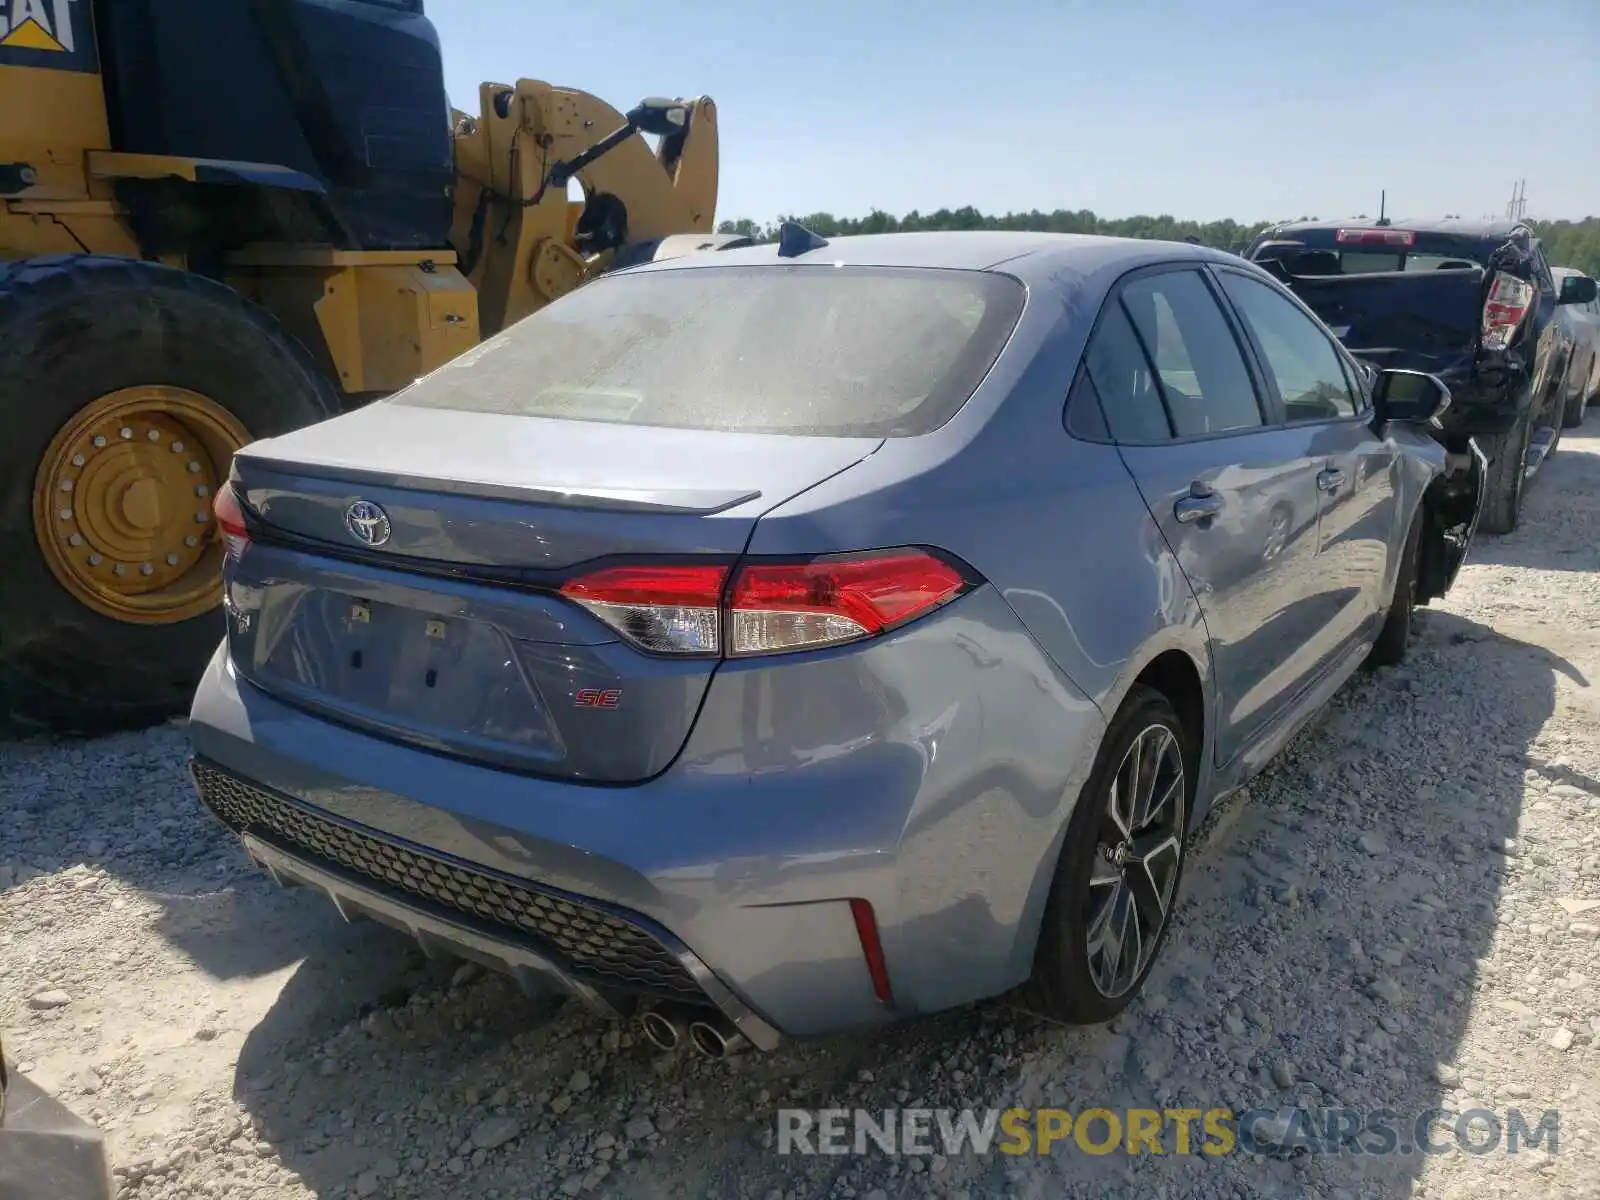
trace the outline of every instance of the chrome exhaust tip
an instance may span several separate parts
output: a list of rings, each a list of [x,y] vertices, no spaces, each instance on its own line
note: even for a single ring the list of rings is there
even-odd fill
[[[687,1028],[682,1016],[669,1010],[651,1009],[643,1013],[638,1020],[643,1036],[657,1049],[669,1052],[677,1050],[687,1034]]]
[[[748,1047],[749,1041],[730,1024],[720,1021],[696,1020],[688,1026],[688,1035],[691,1043],[698,1052],[710,1059],[721,1060],[743,1051]]]

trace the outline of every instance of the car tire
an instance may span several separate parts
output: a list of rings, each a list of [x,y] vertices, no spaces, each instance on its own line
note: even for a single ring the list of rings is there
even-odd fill
[[[1104,1023],[1119,1014],[1139,993],[1164,944],[1180,892],[1185,859],[1187,823],[1193,802],[1198,751],[1194,734],[1185,729],[1172,704],[1159,691],[1137,683],[1108,726],[1097,759],[1070,819],[1040,931],[1032,976],[1018,996],[1022,1006],[1050,1020],[1077,1025]],[[1132,964],[1121,960],[1121,950],[1131,946],[1130,929],[1139,935]],[[1122,932],[1116,957],[1110,955],[1110,939],[1120,920]],[[1136,746],[1153,773],[1131,766]],[[1129,857],[1130,849],[1142,846],[1148,858]],[[1113,784],[1121,815],[1113,817]],[[1129,787],[1136,769],[1143,787]],[[1165,800],[1152,807],[1146,797],[1152,794]],[[1146,887],[1129,887],[1128,879]]]
[[[1586,398],[1583,393],[1583,386],[1581,385],[1573,390],[1572,394],[1568,397],[1562,417],[1562,427],[1567,429],[1576,428],[1582,425],[1584,420],[1587,406]]]
[[[1371,667],[1395,666],[1403,662],[1407,655],[1411,639],[1416,605],[1417,571],[1420,558],[1420,537],[1426,514],[1420,509],[1413,517],[1397,572],[1395,586],[1383,624],[1364,665]]]
[[[1486,480],[1479,530],[1491,534],[1509,534],[1517,528],[1526,477],[1526,460],[1533,427],[1533,415],[1531,407],[1524,409],[1510,429],[1503,434],[1478,439],[1490,460]]]

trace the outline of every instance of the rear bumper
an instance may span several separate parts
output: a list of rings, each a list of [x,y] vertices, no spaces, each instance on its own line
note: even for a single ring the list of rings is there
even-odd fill
[[[531,987],[570,991],[610,1016],[624,1012],[641,997],[713,1004],[757,1046],[941,1009],[998,994],[1026,978],[1061,835],[1104,728],[1098,710],[1053,668],[996,592],[983,588],[942,612],[868,647],[720,667],[689,740],[672,767],[647,783],[617,788],[537,779],[446,758],[341,727],[290,707],[238,678],[220,647],[197,691],[189,724],[202,775],[208,768],[271,800],[278,815],[270,819],[211,787],[211,807],[244,836],[253,857],[284,880],[314,885],[349,915],[374,916],[437,947],[509,972]],[[892,986],[889,1003],[878,998],[850,907],[854,898],[872,905]]]
[[[248,856],[282,885],[308,886],[325,894],[345,919],[368,918],[411,935],[431,955],[463,957],[512,976],[530,995],[554,992],[577,996],[595,1013],[612,1018],[622,1018],[627,1007],[618,997],[566,967],[556,955],[539,952],[484,923],[441,915],[440,906],[406,899],[403,893],[378,887],[358,875],[313,862],[309,857],[252,832],[243,832],[240,839]],[[729,992],[699,959],[669,936],[656,935],[702,998],[718,1009],[752,1044],[765,1051],[776,1048],[780,1034]]]
[[[100,1129],[81,1119],[23,1075],[10,1075],[6,1087],[4,1120],[0,1124],[0,1196],[8,1200],[110,1200],[115,1194],[105,1142]]]

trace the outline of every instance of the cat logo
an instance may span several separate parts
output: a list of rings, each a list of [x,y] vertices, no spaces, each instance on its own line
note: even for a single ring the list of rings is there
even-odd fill
[[[97,69],[89,0],[0,0],[0,65],[32,66],[92,72]]]

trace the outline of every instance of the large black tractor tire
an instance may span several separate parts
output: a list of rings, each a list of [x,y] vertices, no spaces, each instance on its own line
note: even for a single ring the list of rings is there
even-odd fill
[[[1531,409],[1525,408],[1511,429],[1504,434],[1478,439],[1490,460],[1485,482],[1485,492],[1478,530],[1490,534],[1509,534],[1515,530],[1519,521],[1526,477],[1526,460],[1532,434],[1533,416]]]
[[[339,398],[303,347],[286,334],[266,311],[213,280],[161,265],[106,255],[38,257],[0,265],[0,415],[7,427],[0,445],[0,703],[0,724],[68,734],[94,734],[152,724],[187,710],[194,686],[224,632],[219,602],[183,619],[142,623],[97,610],[65,587],[40,548],[61,497],[43,496],[41,466],[57,437],[89,404],[123,389],[159,386],[199,394],[229,414],[249,440],[285,433],[335,414]],[[211,524],[196,524],[205,538],[213,537]],[[213,466],[225,478],[227,461]]]

